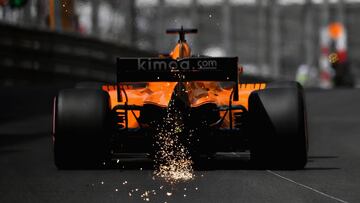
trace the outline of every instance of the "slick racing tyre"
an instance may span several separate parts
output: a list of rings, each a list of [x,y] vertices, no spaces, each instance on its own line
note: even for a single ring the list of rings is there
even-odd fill
[[[303,169],[307,162],[308,140],[306,114],[304,100],[303,89],[297,82],[281,82],[279,83],[271,84],[265,89],[253,92],[249,98],[249,124],[250,142],[251,160],[254,165],[259,168],[286,169]]]
[[[109,114],[110,110],[109,103],[109,95],[105,92],[100,90],[86,89],[71,89],[61,91],[55,99],[54,106],[53,121],[54,151],[55,165],[60,169],[70,169],[95,168],[99,166],[107,157],[110,148],[108,147],[110,131],[109,124]]]

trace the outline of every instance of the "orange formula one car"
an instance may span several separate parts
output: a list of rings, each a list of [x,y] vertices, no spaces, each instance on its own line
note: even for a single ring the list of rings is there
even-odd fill
[[[116,154],[145,153],[151,155],[154,151],[154,136],[161,126],[160,124],[171,110],[177,112],[176,117],[182,122],[181,138],[187,141],[187,146],[191,155],[196,156],[202,154],[214,154],[218,152],[237,152],[250,151],[251,162],[257,167],[266,168],[299,169],[304,167],[307,161],[308,141],[305,105],[302,86],[295,82],[280,82],[245,84],[239,81],[238,57],[204,57],[192,56],[190,48],[185,39],[185,33],[196,33],[196,29],[169,29],[166,33],[176,33],[181,37],[172,52],[167,56],[161,56],[157,58],[117,58],[117,83],[99,86],[88,84],[79,84],[76,88],[62,90],[54,100],[53,125],[54,154],[56,166],[61,169],[73,168],[94,167]]]

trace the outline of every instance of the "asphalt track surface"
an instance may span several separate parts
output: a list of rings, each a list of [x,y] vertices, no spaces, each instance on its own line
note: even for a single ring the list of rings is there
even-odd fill
[[[55,94],[56,90],[49,88],[26,88],[22,90],[26,97],[19,96],[20,88],[1,89],[0,142],[0,202],[144,202],[140,196],[146,190],[154,190],[156,194],[151,193],[149,202],[360,202],[360,90],[354,89],[341,89],[324,91],[320,90],[307,90],[306,95],[309,118],[310,144],[309,162],[304,170],[290,171],[249,170],[247,159],[242,154],[219,155],[216,160],[209,162],[209,167],[195,172],[196,178],[192,181],[175,185],[169,185],[158,179],[153,180],[153,171],[148,163],[134,159],[134,163],[126,164],[121,162],[115,167],[105,170],[92,170],[60,171],[55,168],[53,162],[50,132],[51,120],[50,116],[51,108],[51,97]]]

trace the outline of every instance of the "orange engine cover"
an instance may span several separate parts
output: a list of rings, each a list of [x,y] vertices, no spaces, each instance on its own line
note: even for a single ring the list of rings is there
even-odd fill
[[[166,108],[168,105],[177,83],[178,82],[150,82],[141,88],[134,88],[130,85],[125,86],[125,90],[128,98],[127,105],[133,105],[142,106],[145,104],[151,104]],[[218,106],[225,106],[229,105],[229,101],[232,90],[232,88],[225,88],[221,86],[219,82],[194,81],[184,83],[185,90],[188,95],[190,107],[197,107],[207,103],[214,103]],[[232,105],[241,105],[248,109],[248,98],[252,91],[263,89],[266,87],[266,83],[258,83],[254,84],[239,84],[239,101],[233,101]],[[117,100],[117,94],[116,87],[106,85],[102,88],[110,94],[110,104],[112,108],[125,102],[119,103]],[[135,128],[140,127],[132,113],[128,112],[128,128]],[[228,127],[227,125],[229,118],[225,118],[224,127]],[[139,117],[140,113],[141,112],[135,111],[135,116]],[[121,96],[125,98],[123,91]],[[231,114],[226,117],[232,116]]]

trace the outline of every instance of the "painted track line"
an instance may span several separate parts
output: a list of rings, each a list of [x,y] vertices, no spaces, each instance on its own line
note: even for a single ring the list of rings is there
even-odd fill
[[[346,201],[341,199],[325,193],[311,187],[297,182],[293,180],[286,177],[282,176],[279,174],[270,170],[267,170],[267,172],[275,176],[280,178],[297,185],[312,191],[329,198],[337,201],[343,203],[350,203]]]

